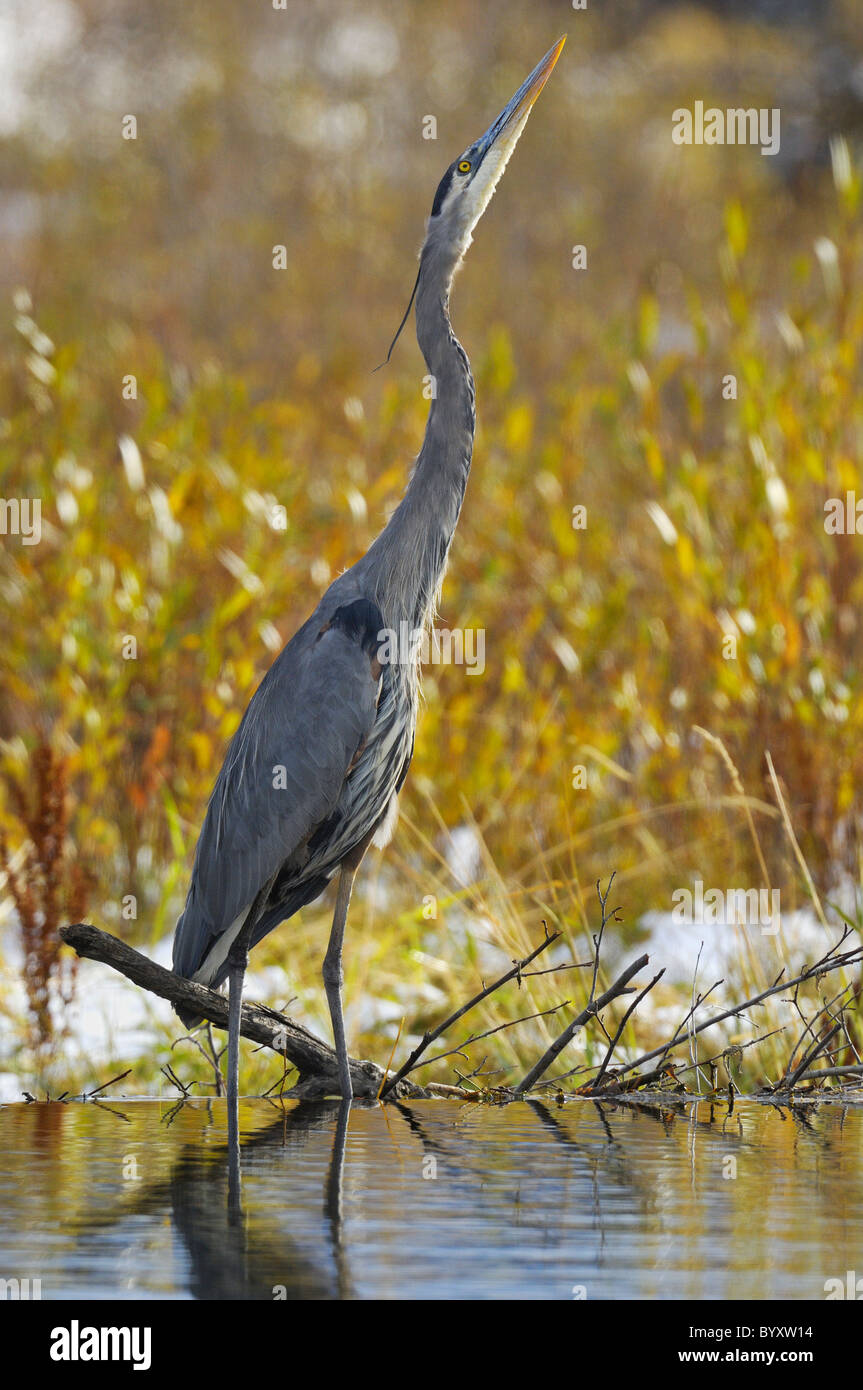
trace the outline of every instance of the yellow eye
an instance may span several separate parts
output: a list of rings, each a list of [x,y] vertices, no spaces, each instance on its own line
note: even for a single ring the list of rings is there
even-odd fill
[[[471,163],[467,160],[462,160],[458,165],[458,171],[463,174],[470,172],[471,168]]]

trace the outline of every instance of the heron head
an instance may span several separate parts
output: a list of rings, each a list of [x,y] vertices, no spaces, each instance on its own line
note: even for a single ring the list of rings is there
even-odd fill
[[[547,53],[483,135],[466,149],[448,168],[437,189],[420,258],[420,266],[407,309],[391,343],[383,366],[388,363],[410,312],[421,283],[423,268],[436,264],[449,279],[471,241],[471,234],[489,202],[526,123],[532,107],[548,78],[565,43],[565,35]]]
[[[525,126],[532,107],[549,77],[565,42],[563,36],[541,60],[484,134],[469,146],[448,168],[437,189],[428,225],[429,239],[442,235],[454,241],[462,252],[470,244],[472,231],[488,204]]]

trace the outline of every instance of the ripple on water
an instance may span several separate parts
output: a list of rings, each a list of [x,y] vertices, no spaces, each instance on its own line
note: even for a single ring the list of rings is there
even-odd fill
[[[223,1102],[194,1101],[175,1107],[163,1102],[117,1101],[109,1105],[9,1105],[0,1110],[3,1158],[0,1173],[0,1278],[41,1278],[42,1297],[304,1298],[571,1298],[583,1291],[588,1298],[824,1298],[824,1282],[860,1265],[863,1248],[863,1109],[824,1106],[799,1115],[742,1102],[731,1116],[703,1105],[677,1111],[571,1103],[562,1108],[526,1103],[501,1109],[436,1102],[351,1109],[340,1185],[334,1170],[335,1104],[244,1102],[241,1203],[230,1202]]]

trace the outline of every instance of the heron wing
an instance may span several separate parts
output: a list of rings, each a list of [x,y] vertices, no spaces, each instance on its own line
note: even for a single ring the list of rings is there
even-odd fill
[[[377,607],[364,599],[341,609],[316,633],[311,622],[284,649],[257,690],[232,741],[212,793],[197,848],[189,895],[174,938],[174,970],[187,978],[197,971],[218,941],[286,862],[294,860],[301,869],[306,842],[319,824],[334,810],[354,759],[366,741],[374,723],[380,687],[380,669],[375,660],[376,637],[384,623]]]

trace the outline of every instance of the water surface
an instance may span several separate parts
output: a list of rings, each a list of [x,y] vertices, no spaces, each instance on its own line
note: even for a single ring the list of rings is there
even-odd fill
[[[40,1279],[42,1299],[158,1298],[725,1299],[824,1299],[826,1280],[863,1272],[863,1110],[835,1105],[793,1111],[738,1102],[737,1107],[619,1108],[579,1101],[557,1106],[523,1102],[503,1109],[443,1102],[351,1108],[341,1164],[336,1141],[339,1104],[257,1101],[241,1104],[242,1170],[238,1197],[230,1197],[224,1101],[11,1105],[0,1109],[0,1278]]]

